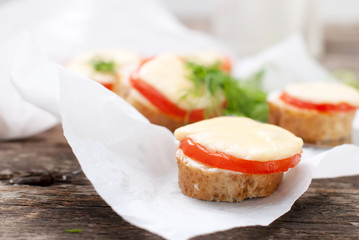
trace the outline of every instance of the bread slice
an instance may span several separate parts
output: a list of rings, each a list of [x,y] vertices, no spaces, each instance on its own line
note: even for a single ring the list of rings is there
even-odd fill
[[[284,128],[288,130],[297,136],[302,138],[305,143],[320,145],[332,146],[351,142],[352,123],[355,115],[355,111],[337,112],[321,112],[314,110],[310,110],[298,108],[285,103],[279,99],[279,94],[272,94],[268,97],[269,117],[268,122]]]
[[[208,166],[198,162],[184,155],[182,150],[178,149],[176,153],[177,162],[179,170],[179,174],[178,178],[180,187],[183,193],[187,196],[203,200],[214,201],[239,202],[247,198],[260,197],[264,197],[268,196],[275,191],[281,182],[283,173],[257,175],[253,174],[245,174],[233,171],[219,169]]]
[[[125,100],[134,107],[152,123],[155,124],[163,126],[167,128],[171,131],[173,132],[178,128],[186,124],[186,122],[173,116],[168,115],[162,112],[150,102],[140,93],[135,89],[134,88],[130,88],[126,96]]]

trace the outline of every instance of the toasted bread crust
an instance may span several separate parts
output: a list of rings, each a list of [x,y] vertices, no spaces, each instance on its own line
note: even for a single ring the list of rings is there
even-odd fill
[[[173,132],[178,128],[186,124],[183,120],[170,116],[160,111],[154,106],[144,97],[136,90],[132,88],[131,88],[125,98],[127,102],[133,106],[151,122],[151,123],[163,126],[167,128]]]
[[[290,131],[297,136],[302,138],[304,142],[320,145],[337,145],[350,142],[352,129],[352,122],[355,115],[355,111],[329,113],[324,113],[313,110],[299,109],[277,101],[268,101],[269,111],[269,123],[277,125]]]
[[[250,174],[244,174],[232,171],[221,170],[215,171],[210,171],[215,169],[199,163],[201,167],[194,166],[188,163],[188,158],[183,154],[182,150],[179,149],[176,154],[177,162],[179,170],[179,174],[178,178],[180,187],[183,193],[190,197],[210,201],[215,201],[238,202],[243,200],[243,199],[255,197],[264,197],[268,196],[275,191],[281,182],[283,173],[258,175]]]

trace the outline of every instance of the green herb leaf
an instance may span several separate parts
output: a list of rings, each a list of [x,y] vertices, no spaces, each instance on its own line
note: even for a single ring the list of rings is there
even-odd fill
[[[107,73],[111,74],[115,73],[116,67],[116,65],[114,61],[106,61],[98,59],[93,59],[91,62],[92,65],[95,70],[102,73]]]
[[[81,233],[82,231],[82,229],[66,229],[65,231],[69,233]]]
[[[243,79],[240,81],[220,70],[219,64],[207,67],[191,62],[187,62],[186,67],[190,73],[188,77],[193,83],[193,87],[183,98],[193,95],[195,97],[208,96],[209,107],[205,112],[210,116],[214,116],[220,112],[224,115],[228,115],[243,116],[264,122],[267,122],[268,113],[268,109],[266,101],[266,94],[262,89],[262,80],[265,74],[264,70],[258,71],[247,79]],[[223,95],[226,103],[223,110]]]

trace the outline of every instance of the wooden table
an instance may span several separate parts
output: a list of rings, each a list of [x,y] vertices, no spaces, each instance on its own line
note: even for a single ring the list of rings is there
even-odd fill
[[[39,135],[23,141],[0,142],[0,239],[156,239],[161,239],[159,236],[133,226],[125,221],[112,210],[98,195],[82,172],[62,180],[61,175],[80,169],[79,165],[69,146],[63,136],[61,125]],[[314,180],[305,194],[298,199],[289,212],[278,219],[268,227],[253,227],[239,228],[198,237],[195,239],[359,239],[359,176],[331,179]],[[321,60],[325,66],[332,70],[343,68],[359,73],[359,35],[354,34],[354,30],[358,30],[359,26],[352,26],[344,29],[337,27],[331,28],[326,39],[326,53]],[[9,184],[29,174],[42,176],[42,183],[49,183],[55,178],[55,183],[45,187],[25,185],[15,185]],[[82,229],[81,233],[69,233],[65,229]],[[345,36],[344,40],[335,36],[339,32]],[[351,44],[352,50],[347,50],[347,44]],[[348,35],[355,39],[348,41]]]

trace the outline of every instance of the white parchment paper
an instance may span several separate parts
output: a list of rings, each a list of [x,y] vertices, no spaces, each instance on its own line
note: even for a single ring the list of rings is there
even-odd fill
[[[92,10],[78,16],[74,13],[81,8],[67,9],[66,13],[76,20],[61,21],[62,17],[57,15],[44,25],[31,31],[35,44],[23,35],[17,43],[16,54],[8,53],[4,57],[14,58],[11,74],[14,85],[20,94],[30,102],[61,117],[65,135],[87,177],[104,200],[120,215],[126,220],[135,225],[170,239],[184,239],[199,235],[241,226],[268,225],[289,210],[294,202],[305,192],[313,177],[333,177],[359,174],[358,147],[354,145],[344,145],[329,150],[304,148],[303,162],[286,174],[278,190],[269,197],[247,200],[240,203],[221,203],[201,201],[184,196],[180,191],[177,181],[177,167],[174,155],[176,144],[174,137],[167,129],[151,124],[133,108],[116,95],[95,82],[67,70],[57,64],[76,51],[108,44],[116,45],[114,40],[106,40],[111,31],[100,29],[104,22],[111,21],[118,23],[118,32],[113,33],[118,37],[116,44],[131,48],[145,54],[153,54],[160,51],[177,49],[187,51],[204,48],[225,49],[224,47],[204,35],[187,30],[176,21],[163,8],[151,1],[107,1],[108,5],[102,5],[97,1],[92,1],[83,9]],[[325,70],[306,54],[302,41],[296,36],[266,53],[235,64],[235,72],[239,75],[248,73],[268,63],[276,68],[266,80],[267,85],[277,89],[287,82],[295,79],[299,81],[305,80],[309,77],[314,80],[330,80]],[[308,67],[311,73],[303,74],[303,65]],[[51,60],[47,59],[37,45],[47,53]],[[100,20],[100,25],[95,21],[99,16],[103,16],[105,20]],[[103,11],[101,15],[97,13],[89,14],[96,9]],[[155,14],[160,20],[152,20]],[[92,32],[92,26],[100,32]],[[138,3],[145,7],[138,9]],[[49,29],[52,25],[59,28]],[[86,41],[82,47],[80,41]],[[273,87],[278,81],[281,83]]]
[[[14,56],[16,49],[21,41],[22,39],[18,38],[7,43],[0,47],[0,122],[0,140],[11,140],[25,138],[35,135],[54,126],[58,121],[55,117],[26,101],[21,96],[16,90],[13,85],[10,78],[10,68],[13,56]]]
[[[263,86],[266,91],[275,91],[281,89],[286,85],[290,83],[299,82],[322,81],[335,81],[331,74],[312,57],[308,53],[304,39],[300,34],[294,34],[278,44],[258,54],[236,62],[236,65],[234,69],[234,75],[240,77],[245,77],[257,70],[264,69],[266,74],[263,80]]]

